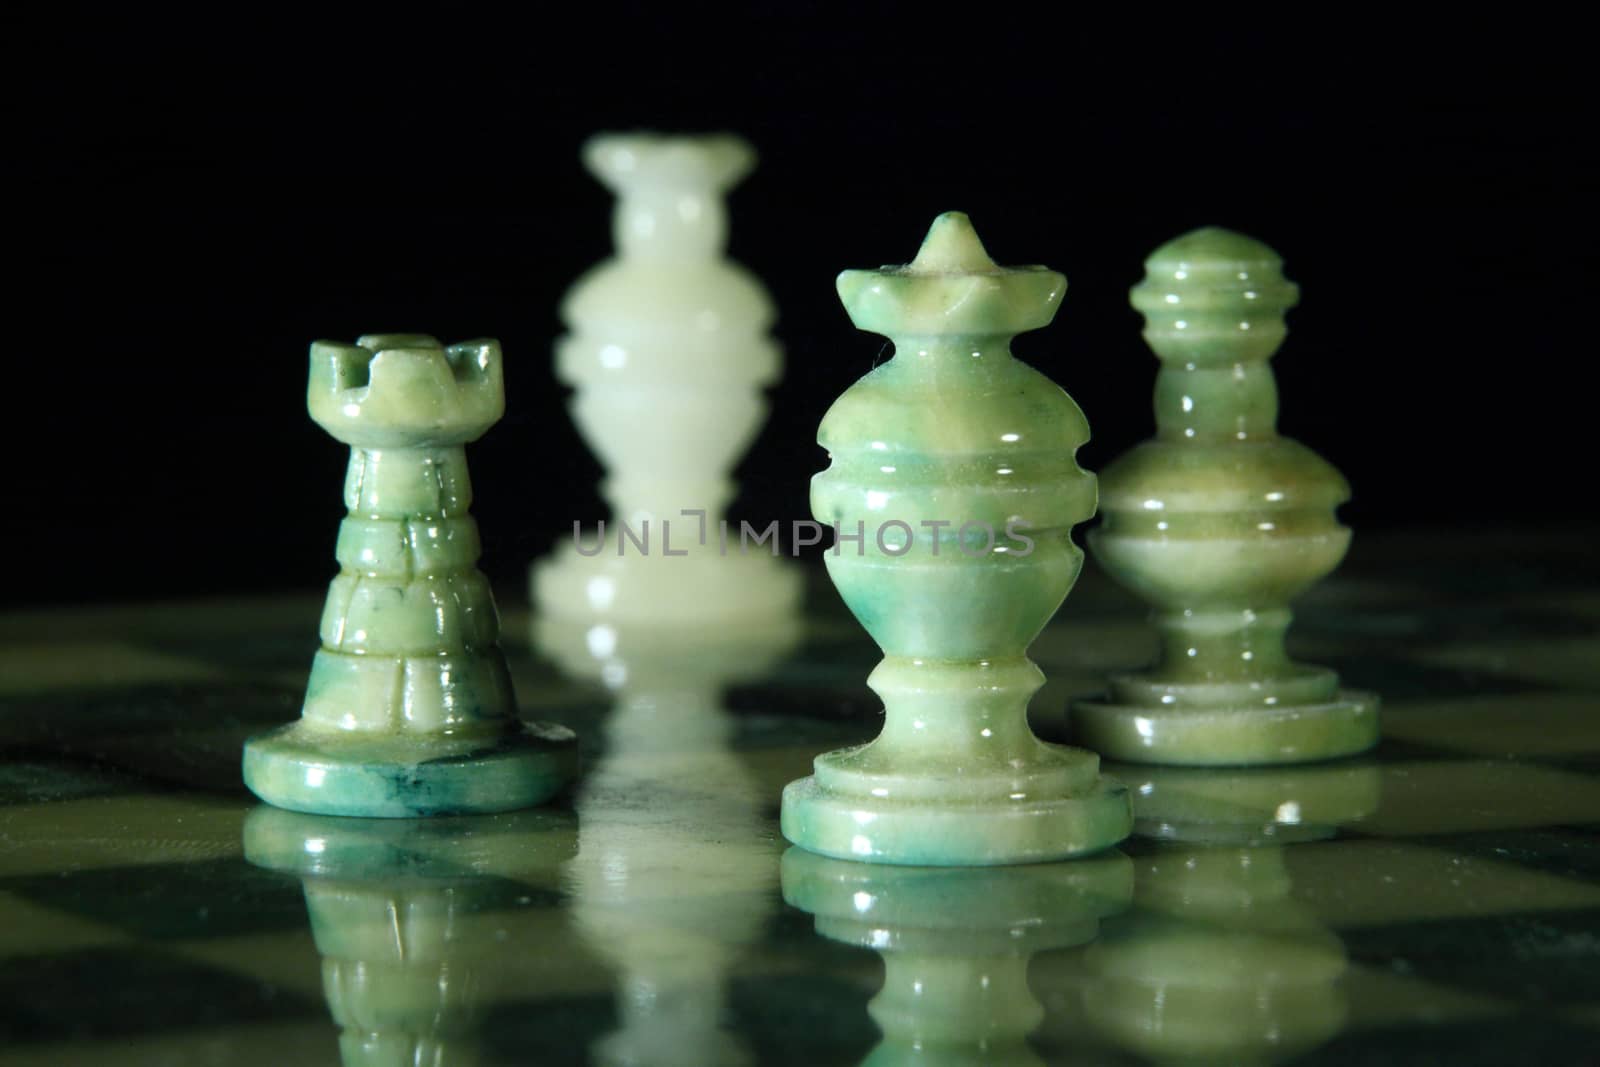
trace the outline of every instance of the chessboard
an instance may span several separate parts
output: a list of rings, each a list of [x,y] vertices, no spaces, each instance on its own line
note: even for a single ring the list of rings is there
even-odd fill
[[[1055,865],[945,871],[824,862],[788,850],[777,829],[779,791],[823,750],[872,737],[882,717],[865,679],[879,653],[817,572],[795,625],[762,635],[571,633],[534,621],[515,590],[502,593],[503,640],[525,717],[566,723],[582,735],[585,773],[556,804],[514,815],[408,821],[317,818],[264,808],[241,785],[239,763],[245,737],[299,715],[322,593],[32,610],[0,618],[0,1062],[21,1064],[622,1063],[844,1064],[941,1052],[945,1062],[1112,1064],[1162,1062],[1593,1064],[1600,1048],[1600,569],[1593,531],[1443,532],[1358,537],[1347,565],[1298,604],[1291,650],[1382,697],[1382,744],[1366,757],[1304,768],[1180,772],[1108,765],[1134,791],[1138,831],[1113,854]],[[1142,612],[1092,566],[1031,652],[1050,679],[1029,712],[1041,737],[1064,739],[1068,704],[1155,652]]]

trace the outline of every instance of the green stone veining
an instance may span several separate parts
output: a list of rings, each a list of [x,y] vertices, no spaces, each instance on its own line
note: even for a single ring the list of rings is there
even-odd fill
[[[813,516],[852,537],[826,556],[827,569],[845,602],[886,654],[867,682],[885,702],[885,726],[873,743],[818,756],[813,776],[790,784],[783,793],[782,826],[786,838],[811,851],[840,858],[932,866],[1027,863],[1099,851],[1125,838],[1133,822],[1125,789],[1100,777],[1095,754],[1039,741],[1028,728],[1025,706],[1044,678],[1024,653],[1078,578],[1083,558],[1069,529],[1094,514],[1095,478],[1077,466],[1073,454],[1089,438],[1085,417],[1064,390],[1010,354],[1010,337],[1049,324],[1064,292],[1065,278],[1042,267],[999,268],[989,259],[965,215],[950,212],[936,219],[915,261],[904,267],[841,273],[837,291],[857,327],[891,336],[896,354],[836,400],[818,431],[832,464],[811,483]]]
[[[300,721],[250,740],[244,754],[245,783],[262,799],[281,807],[318,814],[393,817],[511,810],[539,803],[557,791],[575,772],[574,736],[562,727],[520,722],[506,662],[498,646],[499,618],[487,579],[475,567],[480,551],[464,449],[504,414],[500,346],[489,339],[443,347],[430,336],[373,334],[353,344],[313,343],[307,404],[315,422],[352,448],[344,492],[348,514],[341,524],[336,551],[341,570],[330,586]]]
[[[1200,765],[1293,763],[1365,751],[1377,741],[1377,698],[1368,693],[1341,691],[1334,671],[1291,662],[1284,649],[1290,600],[1334,570],[1347,550],[1350,535],[1333,514],[1350,492],[1341,474],[1309,449],[1276,433],[1277,391],[1269,361],[1287,335],[1283,314],[1297,302],[1298,288],[1282,276],[1280,257],[1258,241],[1215,227],[1195,231],[1156,249],[1130,299],[1146,318],[1144,336],[1162,363],[1154,393],[1158,434],[1114,462],[1102,475],[1102,526],[1089,537],[1097,558],[1115,578],[1152,604],[1164,647],[1159,662],[1145,673],[1112,677],[1105,701],[1080,704],[1073,711],[1077,738],[1108,757],[1132,761]]]

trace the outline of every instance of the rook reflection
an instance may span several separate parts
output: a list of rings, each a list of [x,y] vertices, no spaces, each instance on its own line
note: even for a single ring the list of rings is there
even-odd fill
[[[324,996],[340,1032],[340,1056],[346,1065],[460,1065],[480,1061],[478,1033],[486,1009],[502,988],[513,960],[544,940],[534,924],[551,913],[537,882],[553,885],[561,864],[572,856],[571,816],[534,811],[502,815],[403,820],[308,815],[262,805],[249,814],[243,831],[245,857],[253,864],[301,877],[313,934],[322,962]]]

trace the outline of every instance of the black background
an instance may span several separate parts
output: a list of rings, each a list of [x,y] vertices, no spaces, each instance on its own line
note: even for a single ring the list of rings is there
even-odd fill
[[[304,413],[308,341],[393,331],[501,338],[507,354],[509,416],[469,451],[490,576],[509,584],[576,519],[599,519],[598,469],[570,424],[550,363],[562,291],[610,250],[610,197],[579,165],[581,141],[599,129],[734,130],[755,143],[762,163],[733,196],[731,254],[762,277],[778,302],[788,363],[767,428],[741,466],[736,518],[805,518],[808,476],[826,463],[813,435],[827,404],[880,357],[881,340],[852,330],[832,290],[838,269],[908,260],[936,212],[965,209],[999,262],[1045,262],[1070,278],[1057,323],[1015,346],[1079,400],[1096,434],[1079,459],[1094,470],[1152,430],[1149,398],[1155,367],[1125,296],[1148,250],[1195,225],[1220,223],[1272,243],[1303,292],[1277,365],[1284,430],[1334,460],[1356,488],[1343,517],[1360,530],[1575,521],[1591,515],[1595,167],[1592,98],[1571,55],[1585,38],[1574,26],[1441,23],[1405,28],[1379,18],[1269,25],[1215,8],[1193,26],[1148,16],[1127,26],[1092,25],[1070,8],[791,5],[770,12],[616,5],[573,12],[529,7],[513,21],[399,21],[395,12],[270,21],[238,8],[200,18],[142,10],[113,25],[100,16],[15,25],[7,46],[12,328],[5,406],[11,414],[10,600],[39,602],[316,587],[330,575],[345,454]]]

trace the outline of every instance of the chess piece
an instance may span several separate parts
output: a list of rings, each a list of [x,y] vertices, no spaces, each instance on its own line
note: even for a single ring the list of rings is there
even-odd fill
[[[1335,521],[1334,509],[1349,496],[1344,478],[1313,451],[1276,433],[1277,393],[1269,360],[1285,338],[1284,312],[1296,303],[1298,288],[1282,276],[1280,257],[1260,242],[1217,228],[1202,228],[1152,252],[1144,282],[1132,290],[1132,304],[1146,316],[1145,338],[1162,362],[1155,393],[1158,434],[1117,460],[1101,476],[1103,525],[1089,537],[1097,559],[1117,580],[1152,603],[1164,651],[1151,671],[1112,677],[1106,699],[1075,706],[1076,738],[1109,758],[1141,762],[1207,765],[1293,763],[1347,755],[1370,748],[1378,738],[1376,696],[1340,689],[1334,671],[1292,663],[1283,649],[1291,599],[1335,569],[1347,549],[1350,532]]]
[[[769,795],[732,744],[736,721],[724,708],[720,689],[737,681],[759,677],[799,640],[799,619],[781,616],[714,629],[600,623],[585,629],[545,617],[535,621],[536,646],[574,676],[601,679],[617,696],[604,725],[605,750],[576,792],[575,804],[581,823],[578,852],[569,869],[575,923],[587,943],[617,969],[617,1028],[592,1048],[594,1061],[607,1064],[659,1063],[714,1067],[757,1062],[744,1042],[725,1028],[731,972],[742,953],[757,941],[772,915],[779,849],[761,813]]]
[[[1028,727],[1025,705],[1044,677],[1024,653],[1075,583],[1083,558],[1069,531],[1095,511],[1095,481],[1073,458],[1089,432],[1084,416],[1066,392],[1010,354],[1010,337],[1049,324],[1064,291],[1065,278],[1042,267],[1003,269],[992,263],[965,215],[951,212],[936,218],[915,260],[908,266],[841,273],[837,291],[858,328],[891,336],[896,353],[841,396],[823,419],[818,435],[833,463],[812,481],[812,512],[844,535],[826,557],[828,571],[847,605],[886,654],[867,682],[885,702],[885,728],[872,743],[818,756],[813,775],[784,789],[781,829],[790,842],[828,856],[914,865],[979,865],[1036,862],[1103,850],[1127,836],[1132,820],[1126,791],[1100,776],[1094,753],[1040,742]]]
[[[722,528],[724,509],[736,491],[729,472],[757,434],[768,410],[760,389],[778,380],[782,352],[767,334],[775,316],[772,302],[758,280],[723,255],[728,224],[722,196],[754,166],[755,154],[745,142],[732,136],[674,137],[638,134],[598,136],[585,145],[586,164],[618,197],[613,228],[619,254],[588,272],[568,293],[561,313],[570,331],[557,345],[557,376],[577,390],[570,407],[574,422],[608,472],[602,488],[613,514],[600,530],[566,542],[532,568],[532,598],[540,615],[636,622],[709,623],[784,611],[798,603],[800,584],[794,569],[773,557],[778,544],[744,553],[735,527],[731,543]]]
[[[502,357],[496,341],[476,341],[443,348],[433,337],[373,334],[351,345],[323,341],[312,344],[308,405],[314,421],[351,448],[337,555],[342,570],[330,585],[301,719],[246,742],[244,781],[258,797],[280,807],[319,814],[399,817],[512,810],[540,803],[558,791],[575,772],[575,737],[563,727],[519,721],[508,669],[498,645],[499,618],[488,582],[475,566],[479,545],[464,450],[503,415]]]
[[[882,1041],[865,1062],[871,1064],[986,1064],[1025,1067],[1044,1063],[1027,1045],[1027,1035],[1041,1024],[1044,1014],[1029,984],[1029,961],[1036,953],[1092,942],[1102,920],[1126,910],[1133,894],[1133,867],[1127,857],[1115,851],[1073,862],[984,869],[896,867],[840,861],[795,848],[784,854],[781,873],[784,901],[815,916],[816,932],[836,942],[877,950],[884,962],[884,981],[867,1010],[882,1032]]]
[[[341,1062],[351,1067],[386,1064],[451,1064],[480,1062],[484,1019],[493,1001],[506,998],[516,986],[514,967],[536,944],[550,950],[551,909],[546,901],[555,894],[560,868],[572,855],[571,817],[548,811],[425,820],[375,820],[310,815],[261,806],[248,814],[243,829],[243,854],[254,865],[300,877],[322,972],[325,999],[340,1033]]]

